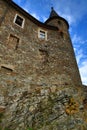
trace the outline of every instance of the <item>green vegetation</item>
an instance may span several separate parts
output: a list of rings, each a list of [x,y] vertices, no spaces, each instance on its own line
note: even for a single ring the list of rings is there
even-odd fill
[[[27,130],[34,130],[32,128],[28,128]]]
[[[0,113],[0,123],[1,123],[3,115],[3,113]]]
[[[6,130],[10,130],[7,128],[3,129]],[[2,130],[2,128],[0,128],[0,130]]]
[[[32,128],[28,128],[27,130],[34,130]],[[3,130],[11,130],[7,128],[6,128]],[[0,128],[0,130],[2,130],[2,128]]]

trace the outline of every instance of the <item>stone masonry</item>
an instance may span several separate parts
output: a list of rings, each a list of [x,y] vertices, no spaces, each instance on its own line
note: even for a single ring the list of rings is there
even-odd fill
[[[83,103],[85,99],[82,87],[83,87],[81,81],[76,61],[71,41],[68,30],[69,28],[68,22],[63,18],[58,15],[52,7],[50,16],[45,23],[42,23],[36,19],[26,12],[13,2],[10,0],[0,0],[0,126],[1,130],[7,130],[5,129],[12,130],[87,130],[87,116],[86,109],[87,109]]]

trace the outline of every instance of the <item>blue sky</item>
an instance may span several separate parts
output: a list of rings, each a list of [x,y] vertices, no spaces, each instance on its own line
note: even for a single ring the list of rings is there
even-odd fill
[[[80,73],[83,84],[87,85],[87,0],[12,0],[20,6],[30,14],[39,20],[39,21],[44,22],[49,16],[52,5],[53,6],[55,10],[59,15],[63,17],[68,21],[70,25],[70,29],[69,29],[72,41],[72,42],[74,49],[77,61]]]

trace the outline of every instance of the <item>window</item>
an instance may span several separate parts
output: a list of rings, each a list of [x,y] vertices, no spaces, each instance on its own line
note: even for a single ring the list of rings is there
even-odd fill
[[[19,38],[11,34],[10,34],[8,43],[8,47],[11,49],[17,50],[19,42]]]
[[[40,38],[45,39],[45,32],[40,30]]]
[[[58,24],[61,25],[61,21],[58,21]]]
[[[39,49],[40,60],[44,63],[47,63],[48,61],[48,52],[45,50]]]
[[[14,23],[23,28],[24,26],[24,20],[25,22],[24,18],[16,14],[15,18],[14,19]]]
[[[64,38],[64,33],[62,32],[60,32],[61,38]]]
[[[47,31],[46,31],[39,29],[38,36],[40,39],[47,40]]]

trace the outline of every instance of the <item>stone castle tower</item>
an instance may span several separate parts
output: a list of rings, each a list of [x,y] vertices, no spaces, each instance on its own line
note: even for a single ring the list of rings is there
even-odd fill
[[[30,128],[33,130],[72,130],[70,129],[77,130],[85,130],[87,124],[86,119],[83,114],[85,112],[84,107],[82,102],[84,97],[82,89],[82,85],[78,69],[74,53],[71,41],[68,30],[69,26],[68,22],[63,18],[58,15],[52,7],[52,9],[49,17],[45,23],[42,23],[36,19],[26,12],[12,1],[10,0],[0,0],[0,91],[0,112],[2,116],[0,126],[3,129],[7,128],[11,130],[25,130]]]

